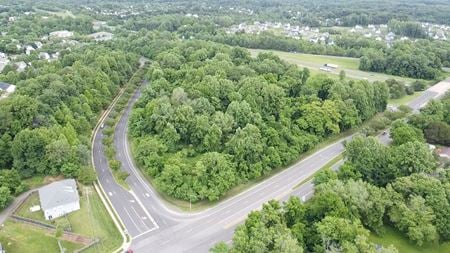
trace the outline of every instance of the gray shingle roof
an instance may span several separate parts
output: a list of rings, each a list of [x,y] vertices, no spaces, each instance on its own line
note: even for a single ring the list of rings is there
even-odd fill
[[[73,179],[68,179],[54,182],[39,189],[39,195],[41,207],[44,210],[50,209],[58,206],[63,205],[70,203],[79,201],[79,197],[75,180]]]
[[[10,85],[10,84],[2,82],[0,82],[0,89],[3,90],[7,90]]]

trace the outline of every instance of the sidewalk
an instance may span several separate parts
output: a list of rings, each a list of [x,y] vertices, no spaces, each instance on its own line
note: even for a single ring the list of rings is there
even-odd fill
[[[14,198],[13,202],[6,208],[0,212],[0,225],[4,225],[3,224],[6,220],[14,211],[29,195],[30,194],[35,191],[39,189],[38,188],[36,189],[32,189],[19,195],[19,196]]]

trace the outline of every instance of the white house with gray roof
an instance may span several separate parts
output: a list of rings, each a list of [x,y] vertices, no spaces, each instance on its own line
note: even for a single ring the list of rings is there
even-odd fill
[[[6,83],[0,81],[0,99],[4,98],[8,96],[14,92],[17,86]]]
[[[79,197],[76,183],[74,179],[65,179],[67,180],[58,181],[50,184],[39,189],[39,195],[41,208],[44,212],[45,219],[50,220],[54,219],[80,209]]]

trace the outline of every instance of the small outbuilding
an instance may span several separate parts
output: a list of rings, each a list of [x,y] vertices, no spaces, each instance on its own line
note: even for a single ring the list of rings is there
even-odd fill
[[[74,179],[65,179],[67,180],[58,181],[50,184],[39,189],[39,194],[41,209],[43,210],[44,214],[46,220],[51,220],[65,215],[72,212],[80,209],[79,197],[76,183]]]

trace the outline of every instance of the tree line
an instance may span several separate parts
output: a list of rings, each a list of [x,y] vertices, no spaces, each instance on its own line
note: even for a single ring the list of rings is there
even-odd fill
[[[320,172],[314,179],[315,189],[314,196],[304,204],[295,195],[282,204],[276,201],[271,201],[263,206],[262,210],[250,213],[244,224],[239,226],[235,231],[231,247],[224,243],[217,244],[211,251],[216,253],[235,252],[389,252],[399,252],[394,246],[380,247],[369,241],[369,233],[383,235],[386,226],[393,226],[405,236],[418,245],[438,242],[442,243],[450,241],[450,216],[448,211],[450,207],[450,172],[440,167],[426,143],[420,130],[402,121],[396,121],[391,131],[393,140],[391,146],[385,146],[373,137],[356,136],[346,146],[346,161],[337,172],[327,169]]]
[[[8,98],[0,100],[0,177],[20,179],[29,178],[36,175],[63,175],[67,177],[76,177],[82,181],[95,179],[95,174],[90,166],[90,154],[89,150],[91,131],[96,122],[98,115],[109,103],[118,90],[129,78],[137,67],[137,59],[136,55],[96,45],[81,48],[62,55],[60,60],[49,63],[36,64],[19,74],[13,71],[1,76],[0,79],[17,85],[17,91]],[[2,196],[12,197],[6,193],[15,194],[21,191],[16,183],[2,184]]]
[[[360,59],[359,69],[366,71],[379,72],[387,73],[393,75],[403,76],[421,79],[435,79],[439,77],[442,66],[448,66],[450,63],[450,49],[448,46],[447,42],[421,40],[416,42],[397,42],[390,48],[383,50],[370,49],[365,51]]]
[[[424,136],[429,143],[447,146],[450,146],[450,93],[448,93],[440,100],[436,100],[432,101],[425,107],[421,110],[420,114],[416,114],[410,117],[408,121],[410,125],[419,129],[423,132]]]

